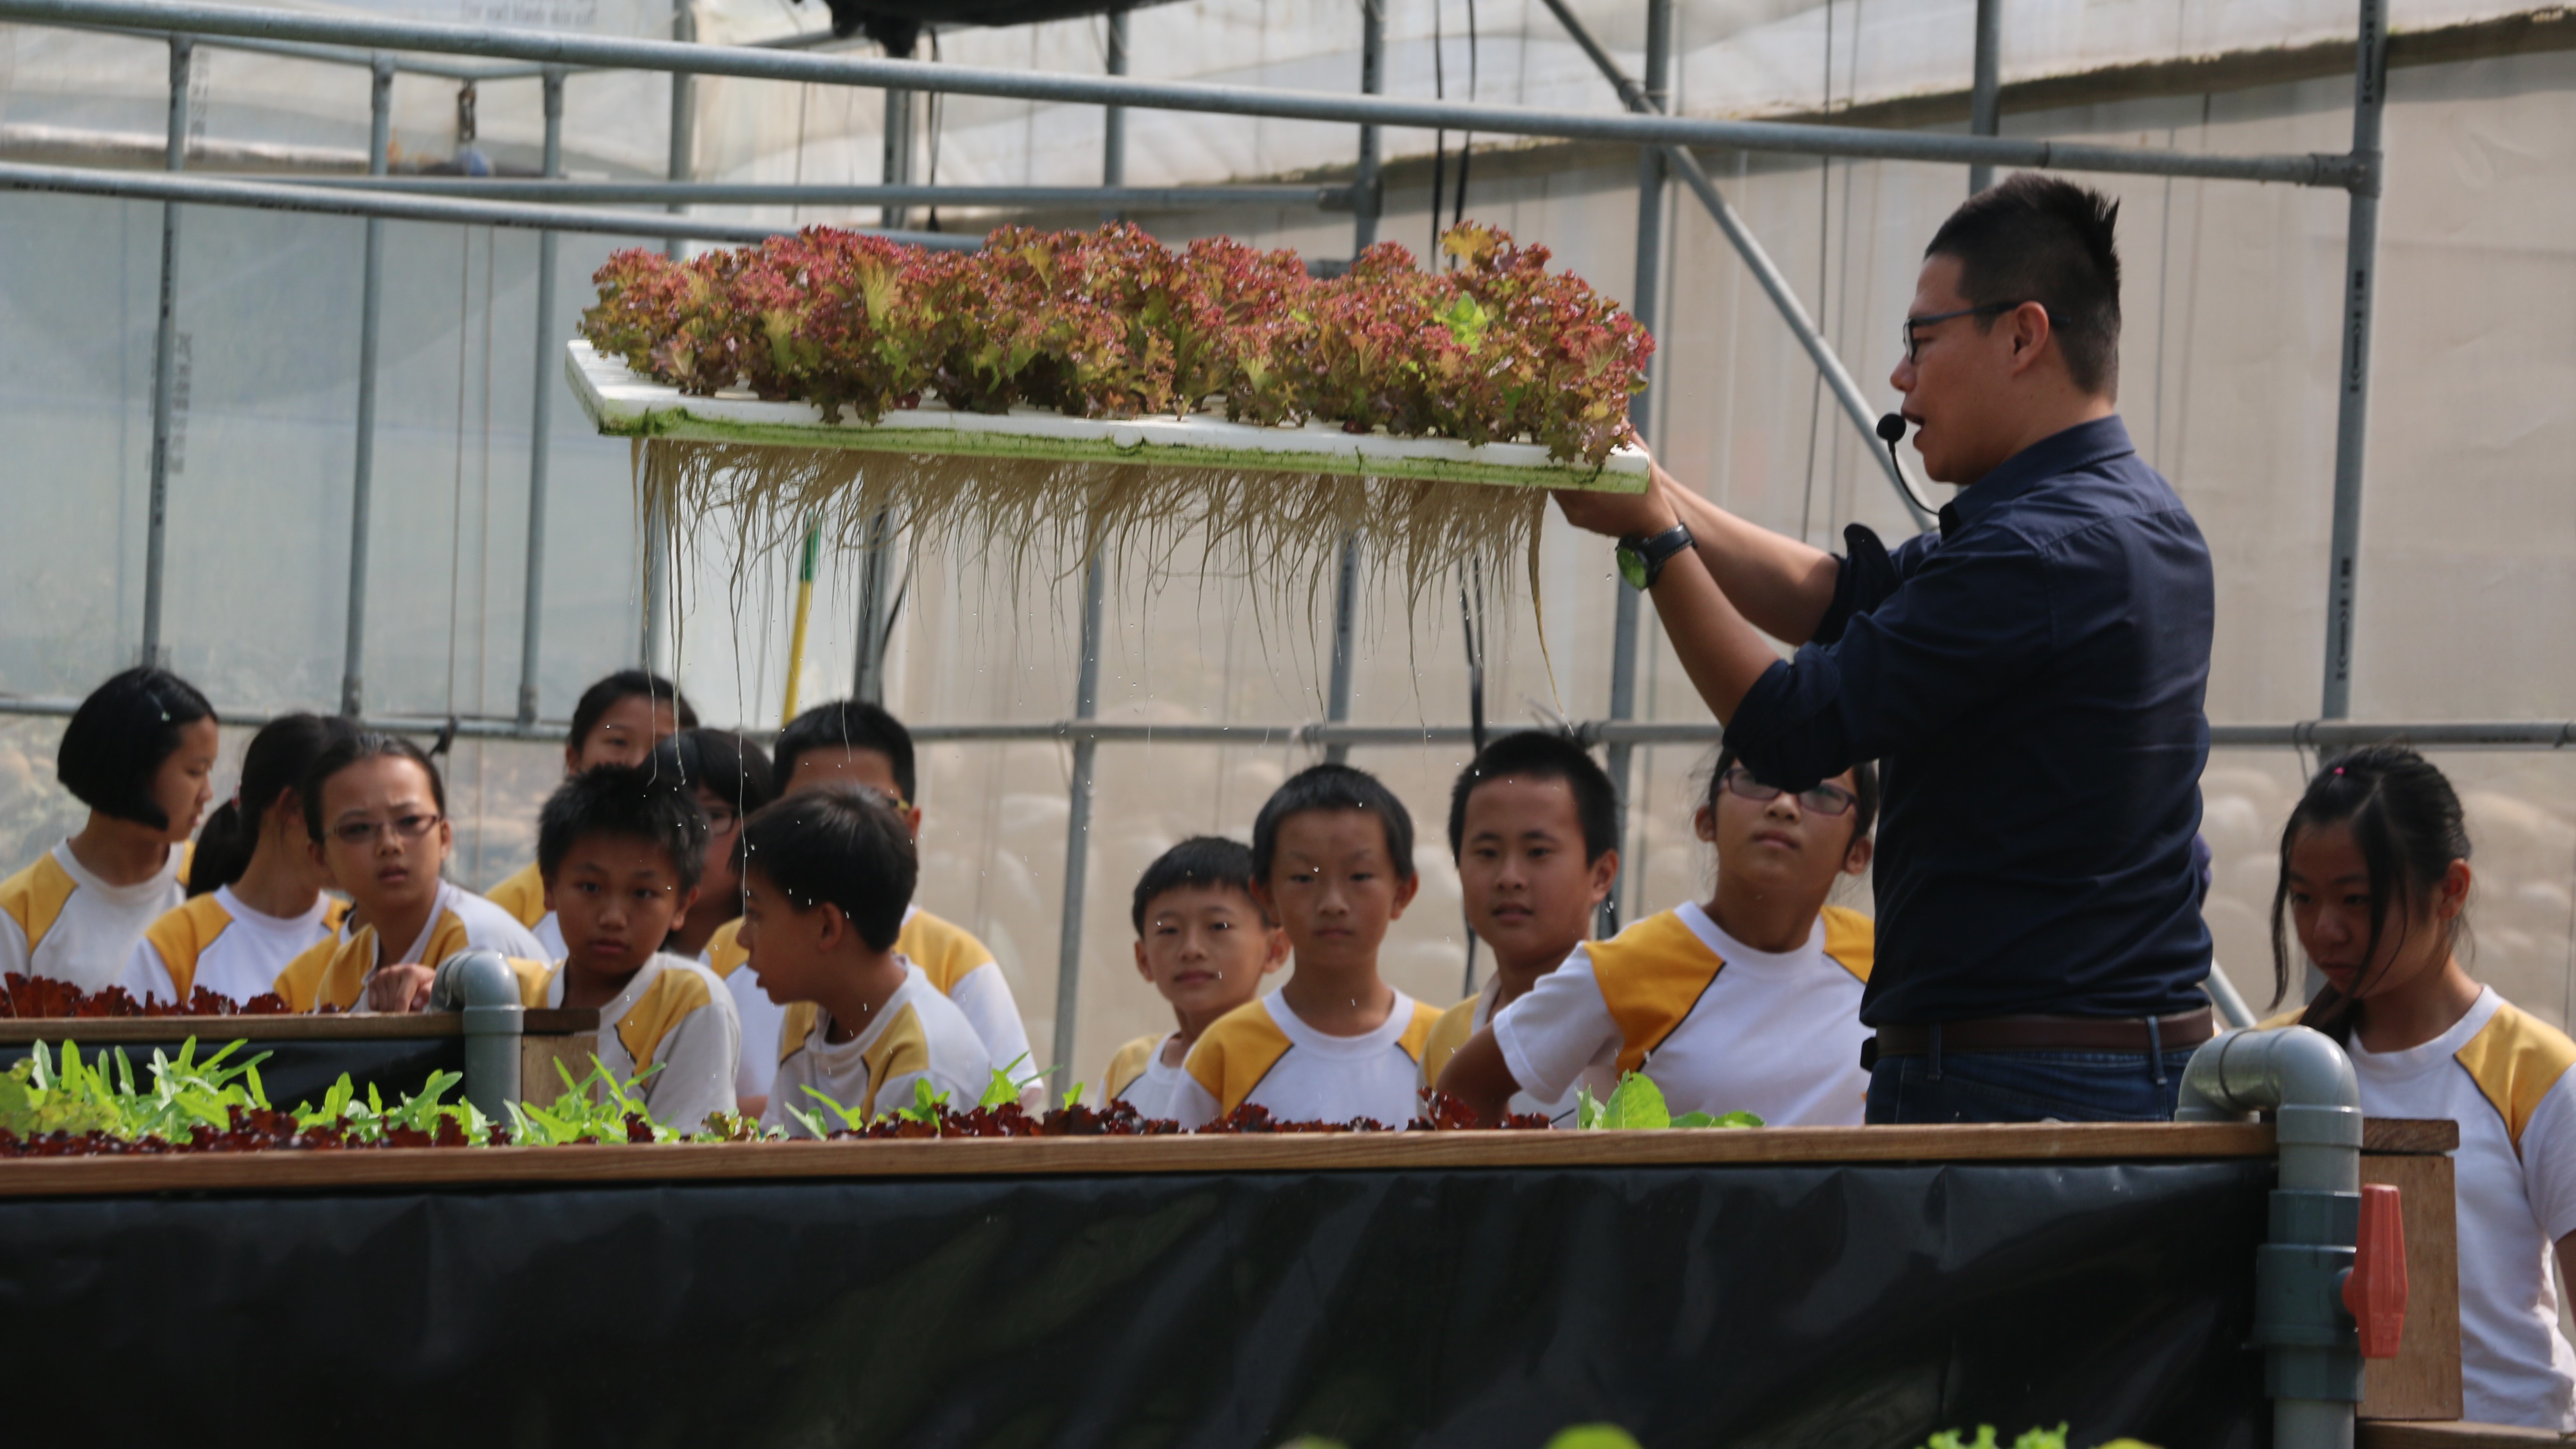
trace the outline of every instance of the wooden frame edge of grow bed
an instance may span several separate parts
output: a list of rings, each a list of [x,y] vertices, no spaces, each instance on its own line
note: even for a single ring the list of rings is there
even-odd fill
[[[1343,433],[1330,427],[1266,428],[1209,418],[1079,419],[1025,407],[1000,416],[956,412],[936,403],[889,416],[880,426],[825,423],[815,404],[768,402],[735,393],[698,398],[649,381],[577,338],[566,345],[565,378],[594,426],[603,436],[913,455],[945,455],[1052,462],[1395,478],[1555,490],[1642,493],[1652,486],[1645,453],[1633,445],[1622,447],[1598,470],[1554,462],[1538,443],[1470,445],[1451,439]]]
[[[1403,1171],[1490,1168],[1719,1166],[1745,1164],[1935,1163],[1949,1161],[2139,1161],[2269,1156],[2275,1148],[2266,1125],[2111,1123],[1599,1132],[1315,1134],[1093,1138],[904,1140],[203,1153],[0,1160],[0,1199],[190,1191],[371,1190],[413,1188],[1009,1176],[1312,1171]]]

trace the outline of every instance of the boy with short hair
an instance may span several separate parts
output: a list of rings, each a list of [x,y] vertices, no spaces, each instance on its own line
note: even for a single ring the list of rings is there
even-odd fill
[[[1187,1054],[1212,1023],[1256,997],[1263,977],[1285,965],[1287,936],[1273,925],[1253,896],[1252,852],[1236,840],[1202,836],[1184,840],[1159,856],[1140,876],[1133,894],[1132,919],[1138,934],[1134,955],[1139,973],[1171,1004],[1178,1029],[1166,1035],[1139,1037],[1118,1050],[1103,1081],[1105,1101],[1126,1100],[1143,1118],[1170,1118]]]
[[[1255,819],[1251,849],[1254,899],[1287,936],[1295,959],[1290,978],[1278,991],[1237,1008],[1213,1024],[1190,1051],[1173,1104],[1173,1117],[1185,1128],[1204,1126],[1248,1104],[1263,1107],[1275,1120],[1342,1122],[1365,1118],[1394,1129],[1410,1123],[1419,1102],[1419,1066],[1429,1031],[1440,1013],[1386,984],[1379,973],[1378,953],[1389,926],[1412,901],[1420,885],[1412,860],[1413,823],[1401,802],[1375,777],[1351,767],[1324,763],[1293,776],[1270,797]]]
[[[699,723],[695,709],[672,681],[638,668],[615,672],[591,684],[578,699],[563,748],[567,779],[599,765],[641,765],[658,742]],[[502,907],[534,934],[551,960],[566,954],[566,942],[548,903],[541,864],[534,861],[493,886],[485,898]]]
[[[1606,773],[1570,735],[1551,731],[1524,731],[1495,739],[1461,772],[1453,788],[1447,827],[1469,927],[1494,953],[1495,972],[1478,994],[1448,1010],[1432,1030],[1422,1064],[1424,1086],[1432,1086],[1456,1051],[1586,942],[1596,909],[1607,899],[1618,872],[1619,805],[1615,788]],[[1513,1114],[1543,1115],[1559,1126],[1572,1126],[1577,1094],[1571,1089],[1549,1100],[1514,1091],[1508,1105]],[[1616,1083],[1607,1073],[1588,1070],[1582,1079],[1599,1099]]]
[[[1694,820],[1699,837],[1717,847],[1718,867],[1712,898],[1641,920],[1610,941],[1586,943],[1458,1050],[1438,1079],[1438,1088],[1492,1121],[1515,1090],[1547,1100],[1569,1093],[1586,1074],[1642,1073],[1657,1084],[1673,1114],[1751,1111],[1771,1126],[1861,1124],[1869,1079],[1859,1055],[1869,1032],[1857,1015],[1875,955],[1872,921],[1824,901],[1839,879],[1867,869],[1878,790],[1875,770],[1866,763],[1801,793],[1765,785],[1725,750]]]
[[[961,1111],[978,1103],[995,1065],[966,1015],[900,952],[898,941],[919,869],[910,828],[882,793],[849,785],[823,785],[789,795],[746,822],[745,912],[740,935],[750,972],[768,998],[788,1006],[787,1029],[761,1124],[806,1134],[795,1112],[818,1115],[828,1128],[840,1125],[807,1089],[869,1119],[913,1106],[917,1083],[926,1083]]]
[[[550,796],[540,816],[538,855],[548,900],[570,949],[548,971],[528,984],[529,1007],[599,1009],[596,1055],[603,1066],[623,1080],[644,1074],[639,1094],[655,1121],[684,1132],[697,1131],[711,1113],[735,1111],[734,1079],[741,1038],[731,999],[713,973],[694,961],[659,951],[673,921],[686,913],[695,896],[707,832],[702,812],[678,781],[645,768],[610,764],[575,775]]]
[[[825,784],[860,785],[887,799],[909,836],[917,842],[920,822],[913,739],[903,724],[879,705],[840,699],[800,713],[782,732],[773,750],[773,771],[780,797]],[[907,906],[895,949],[923,971],[934,987],[956,1004],[974,1026],[993,1062],[1021,1078],[1034,1078],[1027,1035],[1007,979],[989,949],[970,932],[916,906]],[[784,1009],[739,969],[747,959],[739,921],[720,926],[700,958],[728,983],[754,1051],[747,1052],[741,1089],[747,1110],[770,1095],[768,1074],[777,1057],[795,1039],[784,1031]],[[1023,1098],[1033,1104],[1039,1096],[1033,1087]]]

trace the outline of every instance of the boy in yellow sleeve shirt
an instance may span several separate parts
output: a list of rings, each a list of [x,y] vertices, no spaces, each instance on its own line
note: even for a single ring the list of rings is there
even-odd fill
[[[1838,879],[1867,869],[1879,787],[1868,763],[1803,793],[1790,794],[1760,782],[1728,752],[1721,753],[1695,821],[1699,836],[1717,847],[1718,871],[1712,898],[1644,919],[1610,941],[1586,943],[1458,1051],[1439,1078],[1439,1088],[1493,1121],[1516,1090],[1544,1101],[1571,1091],[1586,1074],[1639,1072],[1655,1082],[1674,1114],[1749,1111],[1771,1126],[1861,1124],[1869,1076],[1861,1068],[1860,1000],[1874,960],[1874,930],[1868,918],[1824,902]]]
[[[1606,900],[1619,871],[1617,794],[1608,776],[1581,745],[1562,733],[1529,730],[1495,739],[1462,771],[1453,789],[1448,828],[1468,925],[1493,952],[1495,973],[1478,994],[1452,1007],[1433,1028],[1422,1063],[1423,1084],[1434,1085],[1457,1050],[1585,944],[1596,909]],[[1512,1114],[1545,1116],[1556,1126],[1574,1126],[1578,1093],[1571,1088],[1554,1099],[1539,1099],[1515,1090],[1507,1107]],[[1588,1085],[1596,1099],[1604,1098],[1616,1080],[1604,1071],[1587,1071],[1576,1086]]]
[[[567,939],[568,953],[532,985],[529,1007],[599,1009],[600,1021],[595,1050],[601,1065],[621,1079],[642,1078],[638,1095],[655,1121],[683,1132],[696,1131],[712,1113],[732,1113],[740,1033],[730,997],[714,974],[698,962],[659,951],[674,921],[690,909],[702,864],[706,826],[703,814],[677,778],[647,769],[606,764],[575,776],[556,790],[541,813],[538,852],[549,904]]]
[[[975,1106],[997,1066],[965,1014],[901,953],[897,938],[919,870],[910,828],[880,793],[850,786],[823,786],[789,795],[753,816],[744,827],[749,848],[742,938],[750,971],[766,996],[787,1006],[790,1036],[783,1044],[761,1125],[807,1136],[809,1118],[828,1131],[844,1125],[817,1095],[861,1122],[910,1107],[923,1084],[961,1110]]]
[[[1255,899],[1287,935],[1294,956],[1291,977],[1278,991],[1233,1010],[1208,1029],[1188,1054],[1172,1115],[1185,1129],[1203,1126],[1248,1105],[1263,1107],[1274,1120],[1340,1122],[1366,1118],[1391,1129],[1407,1126],[1420,1102],[1420,1060],[1439,1009],[1416,1002],[1381,979],[1377,957],[1388,928],[1412,901],[1420,884],[1412,863],[1413,823],[1401,802],[1374,776],[1347,766],[1324,763],[1292,777],[1264,804],[1253,825],[1252,860]]]
[[[1132,918],[1139,937],[1134,950],[1138,971],[1172,1006],[1177,1030],[1138,1038],[1120,1048],[1103,1082],[1105,1101],[1125,1100],[1147,1119],[1170,1119],[1187,1055],[1210,1025],[1257,996],[1263,978],[1285,965],[1288,948],[1285,934],[1273,926],[1254,896],[1250,850],[1236,841],[1214,837],[1193,837],[1164,852],[1141,874],[1134,891]]]
[[[862,701],[841,699],[800,713],[777,740],[772,761],[781,797],[827,784],[856,785],[886,797],[910,836],[917,841],[921,821],[913,741],[902,723],[881,707]],[[1006,976],[990,951],[972,933],[916,906],[906,905],[895,949],[923,972],[935,989],[952,1000],[974,1026],[992,1061],[1020,1078],[1034,1078],[1027,1035]],[[786,1030],[785,1011],[741,968],[748,959],[739,920],[718,929],[701,959],[724,980],[733,997],[748,1045],[737,1087],[746,1114],[755,1114],[771,1095],[770,1074],[795,1037]],[[1035,1087],[1024,1093],[1024,1104],[1035,1106]]]

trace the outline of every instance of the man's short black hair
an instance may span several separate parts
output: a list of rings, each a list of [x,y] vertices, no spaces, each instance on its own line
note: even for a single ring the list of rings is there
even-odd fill
[[[906,804],[918,804],[914,748],[909,730],[880,705],[853,699],[828,702],[800,713],[780,734],[773,752],[775,776],[782,786],[792,778],[798,758],[808,751],[825,748],[873,751],[887,756],[895,783]]]
[[[1251,850],[1244,844],[1224,837],[1198,836],[1181,841],[1157,857],[1140,876],[1134,888],[1131,916],[1137,934],[1142,938],[1151,903],[1166,892],[1185,887],[1231,888],[1252,899],[1253,866]]]
[[[649,763],[641,766],[602,765],[566,779],[546,801],[539,818],[538,859],[541,876],[551,885],[575,843],[585,837],[607,835],[642,841],[667,851],[681,891],[693,889],[701,878],[708,825],[701,807],[674,774],[654,770]]]
[[[608,710],[627,698],[642,697],[654,700],[669,700],[673,705],[677,723],[683,729],[695,728],[699,722],[695,709],[673,681],[640,669],[625,669],[611,674],[590,685],[577,701],[566,743],[577,753]]]
[[[2072,381],[2084,392],[2103,397],[2117,396],[2121,268],[2114,238],[2120,203],[2090,188],[2040,173],[2023,171],[1967,199],[1940,226],[1924,255],[1954,257],[1961,263],[1960,293],[1976,306],[2037,301],[2047,309]],[[1993,317],[1977,319],[1990,328]]]
[[[154,799],[153,787],[161,765],[178,749],[183,726],[215,717],[213,707],[196,688],[168,670],[137,666],[110,677],[87,696],[66,725],[57,750],[57,776],[69,793],[103,815],[165,831],[171,821]]]
[[[1875,822],[1880,802],[1881,790],[1878,770],[1874,762],[1864,761],[1853,766],[1855,804],[1852,813],[1855,828],[1851,840],[1855,844],[1867,836]],[[1713,811],[1724,788],[1724,779],[1729,770],[1741,762],[1732,747],[1722,747],[1710,771],[1707,790],[1703,803]]]
[[[1411,880],[1417,875],[1413,859],[1414,825],[1404,805],[1376,776],[1352,766],[1331,763],[1314,765],[1289,778],[1265,801],[1254,822],[1251,847],[1253,877],[1265,883],[1271,878],[1280,826],[1289,816],[1316,811],[1357,810],[1373,813],[1379,819],[1398,879]]]
[[[799,791],[775,802],[746,822],[747,870],[759,873],[800,911],[827,903],[837,907],[871,949],[885,952],[895,945],[918,880],[918,857],[909,828],[880,793],[853,785],[832,784]]]
[[[648,767],[677,779],[684,788],[706,790],[732,805],[737,814],[747,817],[776,799],[776,780],[769,757],[758,744],[735,732],[708,727],[686,728],[656,744]]]
[[[1461,772],[1453,786],[1448,819],[1448,836],[1454,861],[1462,854],[1468,800],[1478,786],[1504,777],[1562,781],[1570,790],[1583,837],[1587,865],[1619,844],[1620,804],[1615,787],[1606,772],[1571,734],[1560,730],[1525,730],[1494,738]]]

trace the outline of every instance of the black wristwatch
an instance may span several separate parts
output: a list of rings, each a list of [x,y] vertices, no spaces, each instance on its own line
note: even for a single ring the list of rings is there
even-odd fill
[[[1630,587],[1643,591],[1652,589],[1667,561],[1693,546],[1693,538],[1686,525],[1677,522],[1672,528],[1648,538],[1626,537],[1619,540],[1615,555],[1619,574]]]

